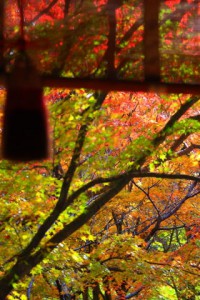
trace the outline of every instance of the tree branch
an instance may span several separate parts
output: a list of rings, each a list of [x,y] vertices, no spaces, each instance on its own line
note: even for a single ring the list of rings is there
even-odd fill
[[[130,180],[134,178],[157,178],[170,179],[174,179],[187,180],[200,182],[200,177],[193,176],[185,174],[167,174],[163,173],[147,172],[144,173],[140,172],[128,172],[120,175],[113,176],[108,178],[100,177],[97,178],[89,182],[77,190],[72,194],[68,197],[68,205],[69,205],[84,192],[98,184],[108,183],[110,182],[111,183],[122,179],[126,179]]]
[[[186,195],[176,204],[174,208],[172,208],[170,207],[168,212],[164,213],[161,217],[161,220],[162,222],[169,218],[171,216],[175,214],[185,202],[187,200],[190,198],[192,198],[198,194],[200,193],[200,191],[197,192],[192,194],[192,192],[196,186],[197,185],[197,181],[193,181],[195,182],[191,183],[188,189],[188,191]]]
[[[149,200],[153,206],[156,212],[157,212],[158,218],[159,220],[160,216],[160,212],[159,210],[150,196],[149,192],[150,190],[150,188],[148,188],[148,192],[147,192],[142,188],[134,182],[134,180],[132,181],[135,186],[144,193]]]
[[[126,299],[130,299],[138,295],[144,288],[144,286],[142,286],[135,291],[135,292],[129,294],[124,298]]]
[[[153,144],[155,147],[159,145],[164,141],[167,136],[171,134],[171,131],[176,122],[185,114],[187,110],[193,106],[193,105],[199,101],[200,97],[200,96],[193,96],[187,101],[183,104],[181,106],[178,110],[170,119],[164,127],[158,134],[156,138],[153,140]]]
[[[58,218],[59,216],[76,198],[70,197],[68,199],[68,192],[75,172],[78,165],[81,153],[84,143],[88,128],[93,119],[89,115],[83,123],[80,128],[74,149],[69,167],[64,177],[64,180],[61,189],[60,195],[58,200],[53,210],[49,216],[48,216],[44,222],[39,228],[37,232],[25,249],[19,254],[19,257],[23,257],[29,254],[34,249],[38,246],[41,240],[42,240],[46,233]],[[101,93],[97,99],[92,109],[93,112],[97,110],[101,105],[105,97],[105,93]]]
[[[98,183],[109,182],[113,182],[115,183],[108,191],[101,195],[87,208],[87,212],[82,214],[69,224],[64,227],[64,229],[57,233],[53,238],[49,240],[50,247],[38,251],[35,257],[36,261],[39,257],[43,257],[44,253],[46,255],[53,249],[62,241],[79,228],[92,217],[95,213],[99,211],[102,206],[106,203],[113,197],[134,177],[153,177],[162,178],[181,179],[192,180],[196,182],[200,180],[198,177],[191,176],[183,174],[168,174],[146,173],[129,171],[129,172],[116,176],[109,178],[98,178],[90,182],[76,192],[68,198],[67,204],[63,205],[63,210],[81,193]],[[38,232],[32,241],[22,253],[18,257],[23,257],[29,254],[29,252],[35,248],[43,237],[46,232],[57,218],[62,211],[56,207],[50,216],[46,220],[40,228]],[[184,112],[195,103],[199,100],[195,97],[183,105],[181,107],[172,117],[166,125],[159,134],[159,138],[154,139],[153,143],[157,145],[162,142],[166,134],[169,127],[174,124],[177,119],[181,117]],[[68,174],[65,178],[66,190],[63,183],[63,192],[67,197],[67,192],[73,175],[68,172]],[[78,157],[76,152],[74,152],[74,156],[75,160],[72,160],[71,170],[72,174],[76,164],[75,162],[77,157]],[[144,155],[138,161],[142,164],[145,160],[147,154],[142,154]],[[58,207],[61,205],[61,201],[59,198]],[[60,196],[63,202],[64,197],[61,192],[62,196]]]
[[[189,154],[189,153],[195,149],[200,149],[200,145],[195,144],[191,144],[191,145],[182,150],[178,151],[176,154],[177,156],[181,156]]]
[[[61,190],[60,195],[55,207],[51,213],[44,222],[39,228],[37,232],[31,241],[19,256],[23,257],[24,256],[31,252],[33,249],[37,247],[47,231],[53,224],[57,219],[59,216],[66,208],[69,205],[67,201],[67,197],[70,185],[73,177],[76,170],[76,168],[81,152],[87,131],[88,127],[87,125],[82,125],[79,131],[78,137],[77,138],[76,143],[69,168],[64,177],[64,179]]]
[[[40,12],[37,16],[34,17],[31,21],[27,22],[25,22],[25,26],[29,26],[34,24],[37,20],[45,14],[47,14],[52,7],[59,1],[57,0],[52,0],[52,1],[46,8],[41,11]]]

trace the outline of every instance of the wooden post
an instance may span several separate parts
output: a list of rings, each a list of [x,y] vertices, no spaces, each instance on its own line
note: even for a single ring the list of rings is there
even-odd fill
[[[160,81],[160,65],[159,42],[159,14],[160,0],[144,0],[144,53],[145,55],[144,64],[145,80],[150,81]]]

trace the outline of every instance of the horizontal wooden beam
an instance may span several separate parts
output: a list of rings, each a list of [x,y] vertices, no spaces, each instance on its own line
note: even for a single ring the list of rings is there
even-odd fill
[[[166,93],[185,94],[189,94],[200,95],[200,84],[174,83],[168,83],[156,81],[155,82],[151,81],[138,82],[129,80],[111,79],[101,79],[79,78],[69,78],[61,77],[45,76],[41,76],[42,85],[45,87],[57,88],[76,89],[84,88],[94,90],[116,91],[147,92]],[[0,76],[0,85],[5,86],[5,76]]]
[[[70,78],[62,78],[64,77],[56,78],[46,76],[42,77],[43,85],[49,87],[74,89],[83,88],[95,90],[117,91],[146,92],[168,93],[187,94],[191,94],[200,95],[200,84],[172,83],[156,82],[158,81],[152,82],[138,82],[129,80],[109,79],[92,79]]]

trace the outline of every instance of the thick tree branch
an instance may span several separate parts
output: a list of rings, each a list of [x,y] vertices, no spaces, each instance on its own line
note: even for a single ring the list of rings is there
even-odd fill
[[[153,141],[154,146],[156,146],[160,144],[165,140],[166,136],[170,135],[173,127],[178,120],[185,114],[187,110],[200,100],[200,96],[193,96],[187,101],[183,104],[181,106],[178,110],[170,119],[164,127]]]
[[[55,207],[51,213],[40,227],[30,243],[22,252],[19,256],[23,256],[31,252],[34,248],[36,248],[47,231],[54,223],[62,212],[64,211],[68,204],[67,200],[67,196],[71,182],[75,172],[81,152],[87,131],[88,127],[87,125],[82,125],[79,131],[79,133],[76,142],[70,165],[65,175],[60,194],[58,201]]]
[[[50,248],[52,247],[52,249],[56,247],[59,243],[65,239],[84,224],[96,213],[113,197],[116,195],[129,180],[129,176],[127,179],[126,177],[119,180],[115,183],[116,184],[103,194],[101,195],[93,202],[88,206],[86,211],[76,218],[69,224],[68,224],[60,231],[51,238],[48,243]],[[173,211],[174,214],[186,200],[191,197],[191,192],[190,190],[190,195],[188,191],[188,193],[181,202]],[[195,182],[191,185],[192,189],[196,186],[197,182],[195,178]],[[165,215],[161,216],[161,221],[163,221],[167,217],[166,213]],[[199,182],[199,177],[198,180]]]
[[[185,174],[171,174],[159,173],[149,172],[151,173],[135,173],[133,177],[136,178],[136,177],[139,178],[139,177],[142,178],[146,177],[147,178],[155,178],[172,179],[189,180],[200,182],[200,177],[193,176]],[[139,175],[141,174],[141,176]]]
[[[12,289],[12,283],[20,278],[22,278],[32,270],[32,268],[42,261],[58,244],[69,236],[73,233],[83,225],[106,203],[113,197],[126,185],[128,181],[123,179],[119,184],[115,184],[115,186],[108,191],[104,193],[104,195],[99,197],[98,201],[96,201],[89,206],[86,212],[83,213],[72,221],[72,222],[68,224],[60,231],[56,234],[41,248],[32,255],[29,249],[30,247],[29,245],[22,254],[18,256],[17,261],[11,269],[0,281],[0,286],[5,288],[2,288],[0,300],[4,300],[4,299],[9,293]]]
[[[29,253],[38,246],[41,240],[42,240],[46,233],[58,218],[61,213],[77,198],[72,198],[72,197],[68,199],[68,192],[75,172],[78,165],[81,153],[84,143],[88,128],[93,119],[92,117],[86,117],[86,119],[81,126],[78,135],[74,149],[69,167],[65,175],[60,194],[58,201],[55,206],[55,207],[51,213],[44,222],[39,228],[37,232],[25,249],[19,255],[19,257],[23,257]],[[99,109],[105,98],[106,93],[100,93],[99,98],[98,96],[96,102],[92,109],[93,112]]]
[[[46,8],[41,11],[40,12],[37,16],[34,17],[31,21],[27,22],[25,22],[25,25],[28,26],[32,25],[41,17],[45,14],[47,14],[50,10],[58,1],[59,0],[52,0],[52,1]]]
[[[83,193],[87,191],[89,189],[93,187],[98,184],[109,183],[115,182],[122,179],[126,179],[130,180],[134,178],[155,178],[172,179],[187,180],[200,182],[200,177],[193,176],[185,174],[169,174],[161,173],[149,172],[142,173],[144,172],[129,172],[114,176],[108,178],[100,177],[97,178],[89,182],[77,190],[71,195],[68,198],[68,205],[70,204]]]
[[[174,141],[173,145],[172,145],[170,150],[173,152],[175,152],[179,147],[190,135],[190,133],[186,133],[188,134],[182,134],[178,139]]]

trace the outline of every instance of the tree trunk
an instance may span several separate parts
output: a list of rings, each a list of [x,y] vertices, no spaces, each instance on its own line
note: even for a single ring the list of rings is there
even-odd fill
[[[93,289],[93,300],[100,300],[99,296],[100,294],[100,290],[99,285],[97,282],[95,286]]]
[[[86,287],[83,293],[83,300],[89,300],[88,289],[88,287]]]

